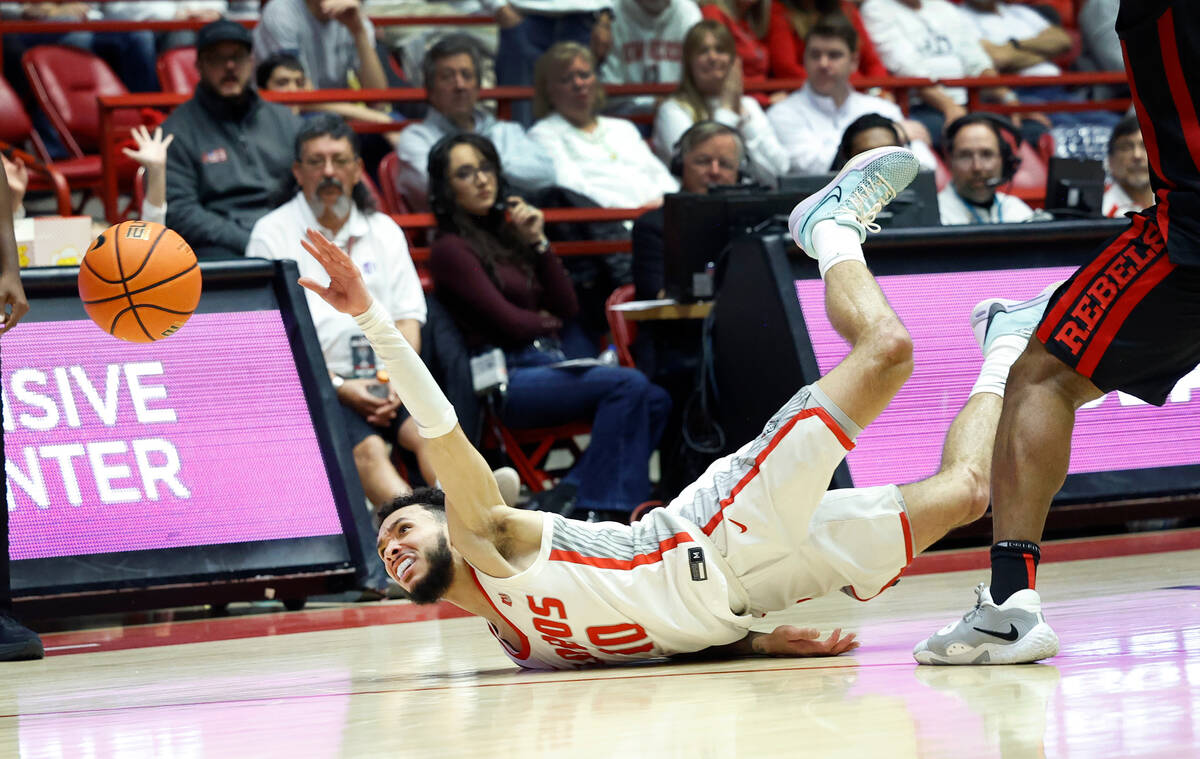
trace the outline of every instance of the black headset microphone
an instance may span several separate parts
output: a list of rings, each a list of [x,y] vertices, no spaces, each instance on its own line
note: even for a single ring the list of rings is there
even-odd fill
[[[1000,176],[986,180],[985,185],[992,189],[1011,182],[1019,169],[1022,161],[1016,152],[1019,148],[1023,140],[1021,133],[1010,121],[994,114],[983,112],[976,112],[959,117],[946,126],[944,132],[943,149],[947,162],[952,159],[954,141],[957,134],[962,128],[971,124],[980,124],[989,126],[996,135],[998,141],[1002,164]],[[1011,142],[1005,138],[1005,133],[1012,138]]]

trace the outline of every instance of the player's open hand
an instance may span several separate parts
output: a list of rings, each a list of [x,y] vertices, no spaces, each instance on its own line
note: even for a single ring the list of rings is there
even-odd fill
[[[820,637],[820,631],[812,628],[801,628],[790,625],[781,625],[771,632],[758,637],[753,644],[756,653],[770,656],[797,657],[836,656],[860,647],[854,632],[843,636],[840,628],[836,629],[824,641]]]
[[[161,126],[156,128],[152,136],[144,125],[139,125],[130,132],[137,146],[137,151],[130,148],[122,148],[123,153],[149,170],[156,167],[165,168],[168,147],[174,139],[174,135],[169,135],[164,138]]]
[[[308,229],[301,244],[323,267],[330,278],[329,286],[323,286],[311,278],[302,277],[298,280],[300,285],[315,293],[337,310],[355,316],[361,315],[370,307],[371,299],[358,268],[347,254],[314,229]]]

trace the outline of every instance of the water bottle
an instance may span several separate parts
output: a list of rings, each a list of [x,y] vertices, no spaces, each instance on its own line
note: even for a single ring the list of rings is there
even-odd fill
[[[609,366],[619,366],[619,357],[615,345],[610,344],[598,355],[598,360],[603,364]]]

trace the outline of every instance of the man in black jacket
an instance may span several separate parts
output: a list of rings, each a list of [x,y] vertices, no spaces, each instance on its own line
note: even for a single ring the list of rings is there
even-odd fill
[[[164,123],[164,131],[176,137],[167,161],[167,225],[183,236],[200,258],[217,258],[243,256],[254,223],[272,209],[274,197],[291,170],[293,143],[301,122],[287,107],[263,101],[250,85],[254,67],[250,32],[238,23],[223,19],[204,26],[197,34],[197,67],[201,76],[192,99],[179,106]]]

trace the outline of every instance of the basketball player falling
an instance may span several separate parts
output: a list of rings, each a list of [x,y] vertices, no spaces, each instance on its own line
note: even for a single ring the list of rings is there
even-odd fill
[[[987,505],[992,444],[1013,351],[988,352],[992,345],[1023,338],[988,333],[983,368],[973,393],[950,427],[939,473],[911,485],[826,491],[831,476],[861,430],[881,413],[912,372],[911,340],[866,267],[861,245],[878,211],[913,180],[919,166],[909,150],[887,147],[857,155],[828,186],[796,207],[789,220],[793,238],[820,266],[829,321],[852,346],[844,360],[816,382],[800,389],[767,423],[760,436],[716,463],[675,499],[631,525],[579,522],[548,513],[505,507],[489,468],[458,426],[454,410],[416,354],[368,294],[351,259],[311,229],[305,246],[331,276],[327,287],[305,278],[301,283],[356,320],[387,365],[391,380],[424,435],[444,492],[427,490],[398,499],[384,512],[377,545],[388,572],[419,604],[444,599],[486,619],[508,655],[523,668],[562,668],[687,654],[804,656],[836,655],[858,647],[854,635],[783,626],[768,634],[750,631],[759,616],[838,589],[858,599],[870,599],[891,584],[914,556],[952,528],[980,517]]]
[[[1161,407],[1176,382],[1200,363],[1200,125],[1195,104],[1200,101],[1200,50],[1200,3],[1184,0],[1122,0],[1115,27],[1122,41],[1128,79],[1147,152],[1156,205],[1130,217],[1130,225],[1049,297],[1049,307],[1013,305],[993,318],[993,329],[1035,328],[1036,337],[1015,364],[998,431],[993,484],[994,545],[991,550],[991,585],[977,587],[977,605],[963,617],[915,646],[914,657],[924,664],[1028,663],[1055,655],[1059,649],[1057,636],[1044,620],[1035,582],[1040,540],[1052,497],[1066,479],[1075,413],[1083,404],[1117,389]]]

